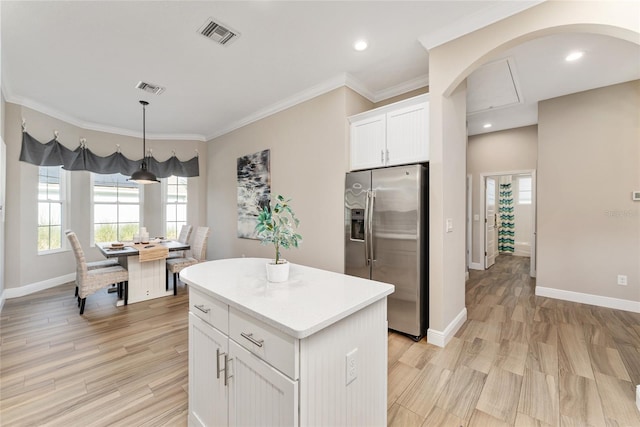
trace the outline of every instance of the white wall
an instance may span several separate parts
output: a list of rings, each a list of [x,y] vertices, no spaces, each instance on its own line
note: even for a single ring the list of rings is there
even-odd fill
[[[348,127],[347,116],[369,109],[373,105],[349,89],[340,88],[268,117],[210,141],[209,153],[208,196],[208,221],[213,228],[209,244],[209,256],[214,259],[245,256],[250,257],[273,257],[273,246],[263,246],[256,240],[241,239],[237,237],[237,196],[236,161],[238,157],[270,148],[271,182],[271,195],[281,194],[292,199],[292,205],[301,223],[298,230],[303,237],[301,248],[282,252],[283,256],[293,262],[339,272],[344,271],[344,180],[348,165]]]
[[[100,155],[110,154],[116,150],[116,144],[120,144],[121,152],[130,158],[139,158],[141,154],[141,139],[82,129],[17,104],[7,103],[4,125],[7,148],[7,190],[6,241],[11,243],[11,250],[5,253],[6,269],[5,284],[7,291],[11,290],[12,295],[19,295],[37,288],[54,284],[56,278],[65,277],[75,272],[75,260],[70,250],[46,255],[37,255],[37,205],[38,167],[18,160],[21,146],[21,119],[25,118],[28,132],[37,139],[44,142],[52,139],[54,129],[59,131],[59,141],[70,148],[76,148],[81,137],[86,138],[90,149]],[[154,157],[163,160],[171,156],[173,149],[181,160],[193,157],[197,148],[200,153],[200,178],[189,179],[189,222],[195,226],[206,224],[206,189],[205,185],[207,148],[206,143],[189,141],[157,141],[149,140],[146,147],[153,148]],[[95,260],[102,258],[98,250],[89,246],[91,224],[90,211],[90,173],[85,171],[70,172],[69,217],[68,227],[76,231],[88,259]],[[144,223],[153,235],[161,235],[164,227],[159,219],[164,209],[160,204],[160,185],[151,185],[144,188]]]
[[[518,197],[519,191],[519,176],[516,175],[512,177],[512,186],[514,198],[514,231],[515,251],[513,255],[529,257],[531,254],[531,247],[533,226],[532,228],[533,213],[532,204],[521,204]],[[531,175],[520,175],[523,176],[531,177]]]

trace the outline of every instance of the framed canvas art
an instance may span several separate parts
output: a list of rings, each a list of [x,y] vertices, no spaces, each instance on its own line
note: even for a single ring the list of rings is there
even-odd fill
[[[270,149],[237,158],[237,209],[238,215],[237,232],[238,238],[254,239],[258,239],[255,229],[257,216],[262,208],[268,206],[270,201]]]

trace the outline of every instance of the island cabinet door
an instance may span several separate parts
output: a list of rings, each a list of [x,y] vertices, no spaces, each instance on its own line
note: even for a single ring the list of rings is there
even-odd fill
[[[230,363],[229,394],[229,426],[298,426],[298,382],[290,379],[233,341],[229,340]]]
[[[189,427],[202,426],[226,426],[228,422],[228,390],[224,380],[225,358],[228,348],[228,337],[190,312],[189,317]]]

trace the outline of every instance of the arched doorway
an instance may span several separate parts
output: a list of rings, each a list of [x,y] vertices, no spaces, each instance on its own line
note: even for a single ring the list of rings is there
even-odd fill
[[[429,49],[430,57],[431,130],[430,140],[430,315],[428,341],[443,347],[464,322],[466,318],[464,295],[465,233],[462,226],[465,222],[466,184],[465,80],[471,72],[497,54],[517,44],[543,36],[561,32],[581,32],[607,35],[640,44],[640,39],[637,18],[640,7],[636,4],[625,3],[575,2],[547,2],[519,14],[443,45]],[[447,233],[443,225],[448,220],[460,226],[451,233]]]

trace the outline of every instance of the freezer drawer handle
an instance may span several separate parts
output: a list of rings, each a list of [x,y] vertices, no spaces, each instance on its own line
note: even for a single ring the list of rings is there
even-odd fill
[[[241,336],[259,347],[263,347],[264,340],[262,339],[257,339],[253,338],[253,333],[245,334],[247,333],[241,332]]]
[[[384,158],[384,150],[381,150],[381,161],[379,161],[383,164],[385,163]]]

